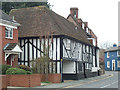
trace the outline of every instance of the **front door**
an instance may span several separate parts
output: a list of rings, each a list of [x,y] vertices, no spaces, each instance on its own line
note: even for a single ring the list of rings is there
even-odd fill
[[[7,59],[7,64],[10,65],[11,65],[11,54]]]
[[[7,64],[12,66],[12,63],[13,59],[12,61],[13,57],[12,59],[13,55],[10,55],[7,59]]]
[[[112,60],[112,71],[115,71],[115,60]]]

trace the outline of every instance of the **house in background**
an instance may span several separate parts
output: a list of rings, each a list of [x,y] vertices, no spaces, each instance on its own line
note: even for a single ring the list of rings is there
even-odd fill
[[[35,59],[40,57],[44,54],[43,49],[44,45],[49,44],[50,44],[49,51],[49,56],[51,60],[48,67],[49,67],[48,72],[51,73],[56,73],[60,74],[61,72],[63,80],[68,79],[79,79],[88,77],[97,76],[98,75],[99,65],[99,48],[95,45],[98,43],[94,43],[97,41],[93,41],[94,40],[92,36],[91,36],[89,37],[86,32],[82,28],[80,25],[76,25],[68,20],[45,7],[41,6],[37,7],[34,7],[18,9],[13,9],[10,14],[10,15],[15,17],[15,21],[16,19],[21,25],[19,32],[19,44],[23,51],[20,55],[19,58],[19,64],[23,64],[26,65],[31,66],[31,60],[35,60]],[[47,41],[47,43],[45,39],[46,35],[49,35],[49,37]],[[51,64],[54,67],[50,68]],[[90,43],[90,40],[92,40],[92,41]],[[89,38],[91,37],[91,39],[89,39]]]
[[[120,70],[120,46],[118,46],[115,44],[114,43],[113,47],[110,48],[105,50],[104,56],[105,70],[110,71],[116,71]]]
[[[21,51],[22,53],[22,51],[17,43],[18,43],[18,31],[20,24],[15,22],[13,19],[12,19],[5,13],[1,10],[0,11],[0,64],[8,64],[14,67],[16,67],[18,64],[18,55]]]

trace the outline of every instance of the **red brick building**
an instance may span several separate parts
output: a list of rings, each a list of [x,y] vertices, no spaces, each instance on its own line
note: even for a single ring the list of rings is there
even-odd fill
[[[18,65],[18,55],[21,51],[22,53],[22,51],[17,43],[18,43],[18,31],[20,24],[16,22],[16,21],[11,18],[5,13],[1,10],[0,11],[1,15],[0,13],[0,64],[8,64],[15,67]]]

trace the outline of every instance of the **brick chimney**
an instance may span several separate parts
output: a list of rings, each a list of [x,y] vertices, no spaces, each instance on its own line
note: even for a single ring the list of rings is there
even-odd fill
[[[87,27],[88,27],[88,22],[84,22]]]
[[[78,19],[78,8],[70,8],[70,13],[74,18]]]

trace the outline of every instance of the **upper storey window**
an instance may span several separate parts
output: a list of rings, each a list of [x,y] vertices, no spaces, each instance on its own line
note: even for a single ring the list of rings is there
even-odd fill
[[[69,51],[70,47],[70,40],[68,38],[66,41],[66,49],[68,49]]]
[[[111,57],[110,56],[110,52],[107,52],[107,58]]]
[[[7,27],[5,27],[5,38],[13,39],[13,28]]]
[[[120,57],[120,50],[117,51],[117,56]]]

